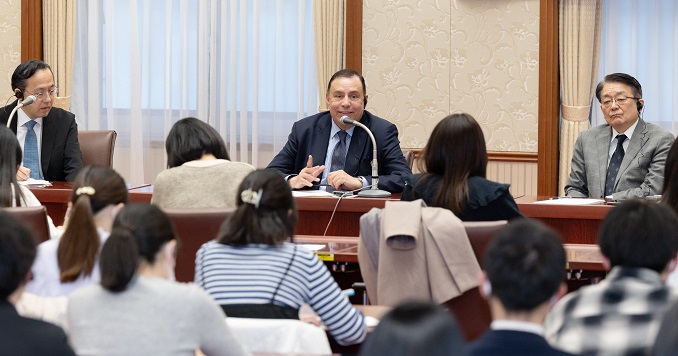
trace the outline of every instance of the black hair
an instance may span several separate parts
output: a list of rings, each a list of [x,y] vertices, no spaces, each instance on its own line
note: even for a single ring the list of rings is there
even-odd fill
[[[535,220],[523,219],[510,224],[497,235],[488,248],[484,257],[484,268],[491,285],[491,294],[497,297],[507,311],[530,311],[548,301],[558,290],[561,284],[565,282],[566,274],[566,260],[565,253],[560,236],[552,229]]]
[[[665,162],[664,179],[661,201],[665,204],[672,208],[674,212],[678,213],[678,140],[675,140],[672,145],[669,151]]]
[[[140,261],[151,264],[155,263],[157,254],[166,243],[176,239],[169,217],[158,207],[145,203],[127,205],[119,212],[114,221],[111,234],[103,246],[100,257],[101,285],[106,289],[112,292],[120,292],[125,290],[137,271]]]
[[[238,188],[237,201],[237,208],[231,217],[223,223],[217,238],[217,242],[228,245],[243,245],[254,244],[279,245],[288,240],[292,239],[297,218],[297,212],[295,202],[290,187],[278,171],[271,169],[260,169],[252,172],[246,176]],[[243,202],[243,196],[257,198],[259,203]]]
[[[5,212],[0,211],[0,300],[6,300],[22,283],[26,279],[36,255],[36,247],[34,238],[28,229]]]
[[[379,324],[366,340],[360,351],[360,355],[368,356],[412,356],[425,355],[429,356],[466,355],[466,348],[459,328],[452,315],[437,305],[426,302],[414,301],[408,301],[397,306],[382,317]]]
[[[599,231],[598,242],[602,254],[610,260],[611,266],[639,267],[648,268],[661,273],[678,252],[678,216],[668,206],[651,201],[635,200],[628,200],[612,209],[606,216]]]
[[[200,159],[205,154],[212,154],[218,159],[230,159],[223,139],[213,127],[202,121],[192,117],[188,117],[180,120],[175,123],[168,134],[165,145],[168,158],[168,168],[177,167],[189,161]]]
[[[0,145],[3,149],[4,154],[0,155],[0,207],[4,207],[21,206],[21,199],[24,197],[16,178],[17,171],[22,159],[22,150],[15,134],[10,129],[3,125],[0,125]]]
[[[25,98],[24,97],[24,92],[26,89],[26,83],[28,79],[34,75],[37,71],[45,69],[52,71],[51,67],[43,61],[34,59],[35,60],[29,60],[22,63],[16,68],[12,75],[11,80],[11,86],[13,91],[19,88],[20,92],[16,96],[21,99]]]
[[[621,83],[627,85],[632,89],[634,98],[638,99],[642,98],[642,88],[640,84],[636,78],[625,73],[613,73],[605,76],[603,80],[599,82],[597,86],[595,92],[597,100],[602,103],[601,95],[604,85],[608,83]]]

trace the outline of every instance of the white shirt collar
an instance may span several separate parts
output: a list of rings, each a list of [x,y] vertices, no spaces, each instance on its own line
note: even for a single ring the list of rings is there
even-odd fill
[[[631,141],[630,140],[640,119],[637,119],[635,123],[627,129],[624,133],[626,135],[627,139],[627,141]],[[616,138],[620,133],[618,132],[613,128],[612,129],[612,139],[610,142]]]
[[[25,123],[31,120],[23,110],[23,108],[22,108],[18,110],[17,115],[17,129],[18,127],[22,127],[26,124]],[[41,117],[34,120],[38,125],[43,126],[43,118]]]
[[[544,332],[544,329],[542,325],[530,322],[523,321],[509,320],[494,320],[489,327],[493,330],[511,330],[516,331],[527,332],[543,336]]]
[[[334,137],[336,134],[338,132],[342,130],[334,121],[335,120],[331,120],[332,124],[330,135],[330,138]],[[351,127],[345,130],[346,131],[348,135],[352,137],[355,126],[351,126]]]

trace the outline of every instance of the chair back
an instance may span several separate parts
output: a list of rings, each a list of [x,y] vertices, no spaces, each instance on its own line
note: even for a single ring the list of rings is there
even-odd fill
[[[403,149],[402,152],[411,171],[413,168],[415,158],[415,154],[414,150],[407,149]]]
[[[91,165],[94,164],[112,168],[115,143],[117,136],[116,130],[84,130],[77,133],[83,160],[83,166]]]
[[[172,222],[176,237],[178,238],[178,246],[175,272],[177,281],[184,282],[193,282],[195,273],[195,257],[198,250],[203,244],[216,238],[221,226],[235,210],[234,208],[225,208],[223,209],[209,208],[203,209],[162,209],[167,214]]]
[[[448,301],[443,304],[455,317],[463,332],[466,340],[470,341],[474,340],[480,336],[489,328],[492,318],[489,306],[487,302],[480,294],[479,288],[475,287],[459,296]],[[483,257],[486,250],[492,240],[497,233],[507,226],[507,221],[489,221],[487,222],[463,222],[475,256],[482,268],[483,266]]]
[[[47,220],[47,211],[45,206],[38,206],[36,207],[20,207],[2,208],[2,210],[10,214],[13,218],[22,223],[25,227],[31,231],[35,240],[36,244],[46,241],[50,239],[50,233]]]

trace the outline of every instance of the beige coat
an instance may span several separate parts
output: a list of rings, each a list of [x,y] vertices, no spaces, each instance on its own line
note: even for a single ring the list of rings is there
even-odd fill
[[[384,209],[373,209],[361,217],[361,229],[358,254],[362,274],[371,303],[380,305],[393,306],[407,299],[425,299],[440,304],[478,286],[480,268],[474,254],[463,224],[451,211],[442,208],[426,207],[421,199],[412,202],[396,201],[387,201]]]

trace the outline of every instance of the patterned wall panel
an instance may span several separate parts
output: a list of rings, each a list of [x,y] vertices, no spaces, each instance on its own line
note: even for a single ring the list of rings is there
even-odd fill
[[[11,86],[11,75],[20,62],[21,58],[21,47],[20,42],[21,38],[21,0],[0,0],[0,8],[3,10],[0,13],[0,95],[2,106],[4,106],[5,100],[12,95]]]
[[[499,151],[537,152],[539,0],[364,0],[363,21],[363,72],[366,79],[370,101],[367,109],[398,124],[402,147],[423,147],[433,127],[438,121],[451,112],[469,112],[480,122],[486,137],[488,150]]]

